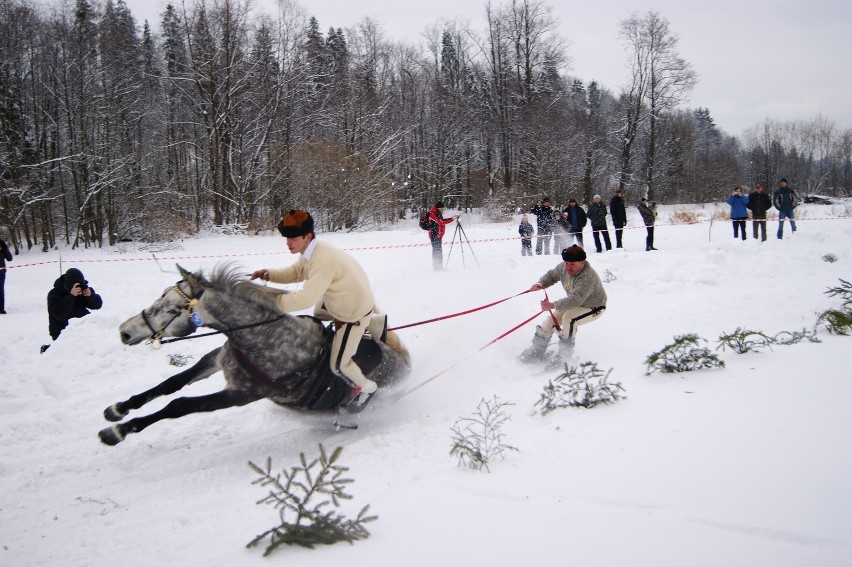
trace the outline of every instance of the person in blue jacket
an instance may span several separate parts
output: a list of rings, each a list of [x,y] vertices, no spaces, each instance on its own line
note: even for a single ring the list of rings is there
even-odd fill
[[[737,186],[727,200],[727,204],[731,207],[731,218],[733,225],[734,238],[738,237],[740,233],[743,241],[747,239],[746,230],[746,222],[748,218],[748,210],[747,206],[749,201],[749,196],[742,194],[741,187]]]

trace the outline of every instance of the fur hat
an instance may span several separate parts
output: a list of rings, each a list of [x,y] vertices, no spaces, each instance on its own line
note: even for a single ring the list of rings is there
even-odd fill
[[[70,268],[65,272],[63,282],[66,288],[69,292],[73,286],[78,283],[82,284],[87,283],[84,276],[80,270],[76,268]]]
[[[562,257],[565,262],[576,262],[586,260],[587,256],[583,248],[577,245],[571,245],[573,246],[563,249],[561,253]]]
[[[314,232],[314,221],[310,214],[303,210],[292,209],[283,216],[277,227],[282,236],[289,238],[293,238],[303,236]]]

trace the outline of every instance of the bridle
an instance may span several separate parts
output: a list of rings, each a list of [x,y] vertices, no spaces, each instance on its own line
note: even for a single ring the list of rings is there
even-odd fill
[[[149,320],[143,308],[141,312],[141,317],[152,333],[146,338],[146,344],[158,343],[163,344],[219,334],[225,334],[269,324],[290,316],[284,313],[269,319],[210,332],[191,336],[176,337],[163,339],[166,329],[183,313],[187,311],[190,315],[190,321],[197,328],[203,325],[204,321],[199,314],[194,312],[204,291],[202,288],[196,296],[189,296],[179,286],[187,280],[181,280],[164,292],[161,299],[173,289],[186,302],[175,315],[157,331]]]
[[[192,323],[197,327],[201,325],[200,317],[194,313],[194,308],[199,304],[199,299],[203,293],[203,289],[199,292],[197,296],[189,296],[182,290],[180,286],[185,280],[180,280],[173,286],[165,291],[161,297],[161,299],[172,290],[173,290],[186,302],[173,317],[158,330],[156,330],[149,320],[144,309],[141,312],[141,317],[152,333],[147,338],[146,344],[151,344],[155,342],[160,342],[165,333],[166,329],[179,317],[186,311],[190,314]]]

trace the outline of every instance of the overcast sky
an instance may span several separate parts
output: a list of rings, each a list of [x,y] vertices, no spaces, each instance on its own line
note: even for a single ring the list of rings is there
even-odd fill
[[[708,107],[719,128],[734,136],[767,118],[786,121],[809,120],[820,114],[842,128],[852,128],[852,0],[706,0],[700,3],[683,0],[553,0],[548,2],[560,22],[560,32],[569,43],[568,53],[572,60],[569,73],[587,83],[592,80],[617,93],[629,78],[625,50],[618,37],[619,22],[636,12],[656,11],[670,22],[670,28],[679,38],[679,53],[698,74],[698,82],[687,104],[691,107]],[[348,28],[367,15],[381,24],[387,38],[418,43],[425,28],[441,19],[468,21],[474,31],[484,30],[485,0],[304,0],[299,3],[318,20],[323,34],[331,27]],[[125,0],[140,24],[147,18],[157,32],[165,0]],[[274,10],[275,0],[254,0],[257,9]]]

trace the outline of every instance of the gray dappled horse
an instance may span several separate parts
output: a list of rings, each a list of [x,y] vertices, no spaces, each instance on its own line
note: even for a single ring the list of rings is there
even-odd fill
[[[253,284],[243,279],[233,268],[217,267],[207,280],[201,273],[191,273],[178,266],[183,279],[167,289],[151,306],[124,322],[119,329],[122,342],[128,345],[157,341],[164,337],[186,337],[203,325],[221,332],[228,338],[223,345],[206,354],[192,367],[173,376],[151,389],[114,404],[103,411],[106,420],[120,422],[132,410],[138,409],[153,399],[174,393],[187,385],[206,378],[222,369],[227,385],[223,390],[209,395],[176,398],[158,412],[118,423],[99,432],[100,440],[109,445],[120,443],[127,434],[141,431],[159,420],[244,405],[265,398],[286,407],[309,410],[335,410],[350,401],[353,396],[351,386],[330,372],[328,357],[332,332],[312,317],[300,317],[282,313],[275,308],[276,297],[286,291]],[[364,337],[355,359],[367,377],[376,382],[380,388],[391,386],[410,371],[410,355],[394,332],[388,332],[385,343]]]

